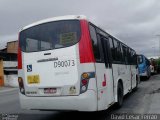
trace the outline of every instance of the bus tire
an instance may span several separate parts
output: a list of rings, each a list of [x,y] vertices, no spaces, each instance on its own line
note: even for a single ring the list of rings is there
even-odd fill
[[[124,95],[123,90],[123,84],[120,82],[118,82],[117,93],[117,97],[116,108],[121,108],[121,107],[123,103],[123,98],[124,97],[123,93]]]

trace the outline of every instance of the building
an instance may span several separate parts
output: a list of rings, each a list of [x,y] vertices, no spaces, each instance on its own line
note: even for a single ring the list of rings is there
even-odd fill
[[[10,41],[12,42],[8,42],[7,45],[7,53],[16,53],[17,55],[18,51],[18,41]]]
[[[7,53],[7,48],[6,47],[2,49],[0,51],[1,52]]]
[[[18,45],[18,41],[10,41],[12,42],[8,42],[6,48],[5,48],[1,50],[0,51],[0,57],[1,55],[0,64],[0,86],[4,86],[2,85],[9,86],[16,86],[16,87],[18,86],[17,77],[17,61]]]

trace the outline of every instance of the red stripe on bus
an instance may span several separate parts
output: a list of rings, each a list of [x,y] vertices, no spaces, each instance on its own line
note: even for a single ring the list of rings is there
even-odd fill
[[[81,38],[79,44],[79,49],[80,59],[80,63],[88,63],[95,62],[95,60],[92,47],[91,39],[90,35],[88,22],[85,20],[80,20],[81,30]]]
[[[19,39],[18,40],[18,69],[22,69],[22,54],[20,46]]]

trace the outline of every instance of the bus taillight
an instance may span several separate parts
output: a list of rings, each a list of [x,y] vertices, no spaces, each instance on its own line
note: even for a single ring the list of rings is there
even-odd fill
[[[82,82],[83,87],[84,86],[88,84],[88,80],[87,79],[83,79]]]
[[[95,72],[86,72],[82,74],[81,77],[81,82],[80,89],[80,93],[83,93],[87,91],[88,87],[89,81],[91,78],[95,78]]]
[[[81,87],[80,85],[81,89],[80,87],[80,93],[82,93],[86,92],[87,88],[88,88],[89,78],[89,74],[87,73],[83,73],[81,76]]]

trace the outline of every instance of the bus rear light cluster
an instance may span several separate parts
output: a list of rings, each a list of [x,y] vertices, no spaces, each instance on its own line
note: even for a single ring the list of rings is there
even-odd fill
[[[25,91],[23,81],[22,77],[18,77],[19,88],[21,93],[24,94],[25,94]]]
[[[95,77],[95,73],[93,72],[86,72],[88,73],[83,73],[81,76],[81,81],[80,90],[80,94],[86,92],[88,87],[89,81],[90,78],[94,78]]]

